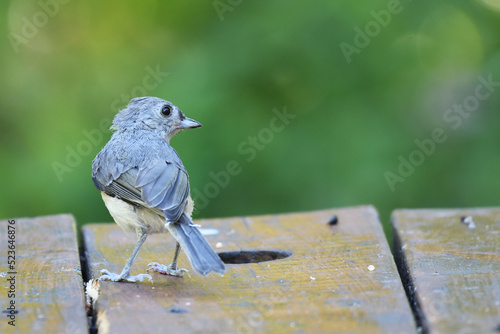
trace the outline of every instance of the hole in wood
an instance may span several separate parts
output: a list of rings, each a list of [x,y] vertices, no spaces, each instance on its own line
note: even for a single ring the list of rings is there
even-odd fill
[[[280,250],[242,250],[240,251],[222,252],[218,254],[222,261],[227,264],[233,264],[256,263],[277,260],[286,258],[294,254],[290,251]]]

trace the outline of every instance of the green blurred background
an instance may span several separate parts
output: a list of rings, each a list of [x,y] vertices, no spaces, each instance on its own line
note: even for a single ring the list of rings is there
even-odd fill
[[[195,218],[235,216],[301,211],[366,204],[375,205],[387,229],[393,208],[497,206],[500,187],[499,120],[500,86],[480,87],[482,99],[477,98],[476,88],[489,78],[500,83],[500,0],[454,1],[297,1],[241,1],[235,0],[175,2],[145,0],[140,2],[107,1],[45,0],[37,1],[2,1],[0,5],[0,121],[2,189],[0,193],[0,219],[72,212],[80,224],[112,220],[91,180],[91,162],[112,134],[101,126],[134,96],[151,95],[173,101],[186,115],[204,123],[202,128],[183,132],[171,141],[190,174],[191,190],[207,197],[195,212]],[[445,138],[430,154],[419,153],[415,140],[427,142],[435,128],[442,128]],[[233,160],[239,162],[241,173],[231,176],[228,184],[215,185],[210,172],[219,173]],[[275,109],[296,116],[277,133],[269,130]],[[387,180],[387,171],[397,176],[401,158],[419,164],[390,186]],[[259,148],[252,160],[240,150],[252,146],[249,136],[257,137]],[[470,111],[462,115],[449,109],[466,103]]]

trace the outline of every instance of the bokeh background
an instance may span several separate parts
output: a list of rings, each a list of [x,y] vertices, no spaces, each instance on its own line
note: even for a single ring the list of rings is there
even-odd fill
[[[195,217],[219,217],[302,211],[366,204],[375,205],[387,230],[391,211],[396,208],[497,206],[500,189],[500,130],[500,0],[399,1],[247,1],[229,0],[174,2],[146,0],[141,2],[56,0],[4,1],[0,2],[0,147],[2,186],[0,193],[0,219],[72,212],[80,224],[112,220],[91,180],[91,161],[111,136],[108,121],[134,96],[148,95],[161,97],[176,103],[186,115],[204,123],[201,129],[185,131],[172,140],[190,174],[191,190],[200,194]],[[229,161],[237,161],[241,171],[216,185],[212,176],[226,170]],[[269,126],[277,112],[292,114],[280,131],[274,133]],[[442,129],[441,142],[428,143],[435,128]],[[417,153],[417,140],[428,144],[426,153]],[[412,167],[400,167],[401,159],[414,162]],[[457,111],[464,103],[469,110],[460,115]],[[255,155],[245,151],[254,146]],[[489,80],[498,84],[483,86]]]

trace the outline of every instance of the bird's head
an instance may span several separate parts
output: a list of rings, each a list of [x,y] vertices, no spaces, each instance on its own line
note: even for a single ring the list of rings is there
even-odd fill
[[[202,125],[198,122],[185,116],[179,109],[179,108],[170,102],[156,97],[139,97],[131,100],[127,107],[119,112],[115,117],[111,129],[116,130],[153,131],[169,142],[172,137],[180,131],[185,129],[201,127]]]

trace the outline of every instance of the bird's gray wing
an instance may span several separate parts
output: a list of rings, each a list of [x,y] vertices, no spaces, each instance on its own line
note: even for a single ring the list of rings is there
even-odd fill
[[[188,176],[184,169],[175,164],[165,161],[160,161],[150,167],[140,169],[136,167],[127,170],[118,175],[114,174],[111,181],[103,180],[98,174],[93,179],[96,187],[109,195],[114,196],[137,205],[149,208],[160,215],[164,215],[166,219],[172,222],[178,221],[183,212],[186,200],[189,195],[189,189]]]
[[[135,187],[141,189],[142,198],[147,205],[162,210],[167,220],[173,222],[178,221],[184,210],[187,199],[189,195],[189,189],[188,176],[185,170],[176,164],[165,161],[161,161],[151,167],[140,169],[135,182]]]
[[[137,176],[138,172],[137,168],[132,168],[118,176],[118,178],[112,181],[108,184],[104,184],[97,178],[93,178],[94,183],[97,188],[105,193],[110,196],[119,198],[125,201],[137,206],[146,207],[152,210],[159,215],[163,216],[163,211],[153,207],[149,207],[143,200],[141,195],[141,191],[134,186]]]

